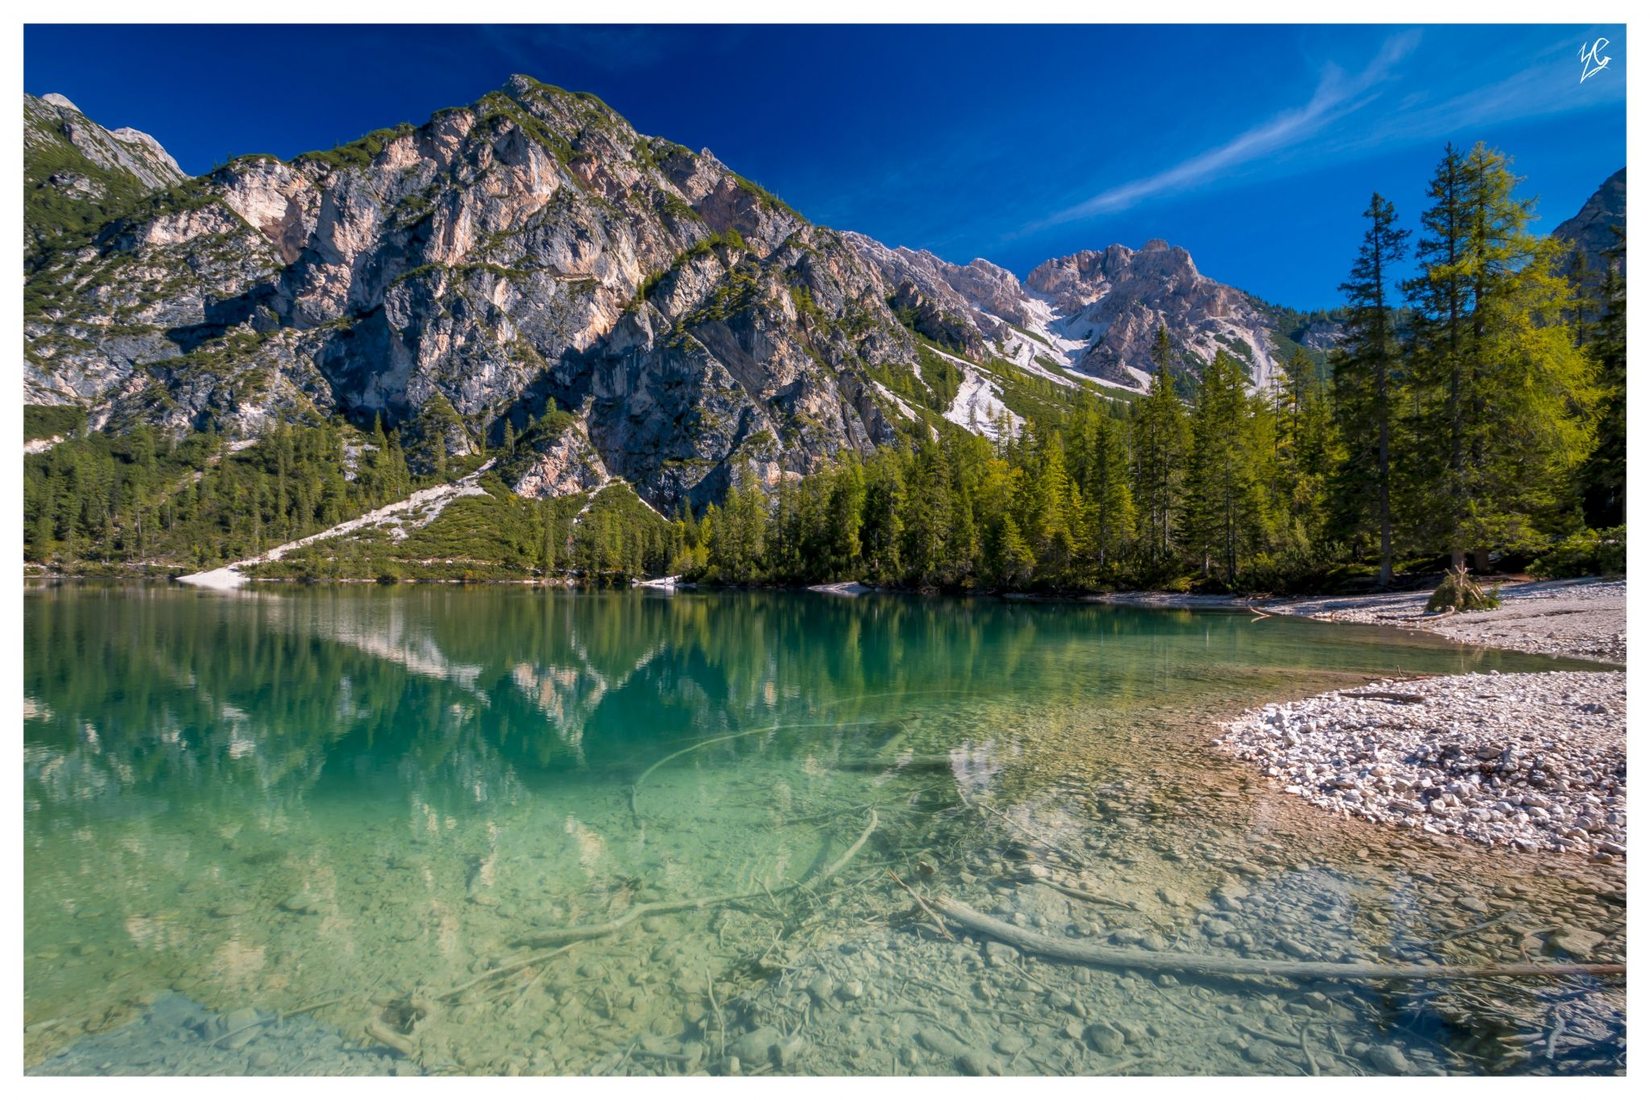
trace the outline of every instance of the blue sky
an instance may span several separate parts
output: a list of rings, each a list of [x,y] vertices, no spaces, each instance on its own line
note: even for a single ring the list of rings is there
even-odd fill
[[[1305,27],[818,27],[32,26],[25,29],[25,90],[64,93],[100,123],[150,131],[193,173],[241,152],[293,155],[476,99],[516,72],[600,96],[642,130],[713,152],[817,221],[963,261],[982,255],[1021,274],[1049,256],[1160,237],[1187,247],[1206,274],[1300,309],[1335,304],[1361,232],[1360,213],[1379,189],[1413,225],[1443,143],[1484,140],[1510,153],[1547,230],[1570,215],[1625,158],[1625,29],[1619,26]],[[1601,37],[1611,64],[1583,82],[1577,49]]]

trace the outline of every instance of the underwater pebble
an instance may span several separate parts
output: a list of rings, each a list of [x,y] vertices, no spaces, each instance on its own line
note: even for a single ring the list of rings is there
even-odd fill
[[[771,1027],[763,1026],[743,1035],[731,1045],[730,1053],[744,1064],[755,1066],[765,1064],[770,1061],[772,1049],[784,1038],[779,1032]]]
[[[1369,1049],[1366,1056],[1369,1063],[1381,1073],[1394,1075],[1412,1072],[1412,1066],[1404,1052],[1397,1046],[1388,1044],[1374,1046]]]
[[[1103,1055],[1112,1056],[1121,1053],[1126,1043],[1124,1034],[1108,1023],[1101,1022],[1090,1025],[1083,1034],[1090,1046]]]
[[[299,915],[314,915],[318,913],[319,909],[314,899],[307,894],[300,893],[289,896],[279,904],[279,908],[287,912]]]

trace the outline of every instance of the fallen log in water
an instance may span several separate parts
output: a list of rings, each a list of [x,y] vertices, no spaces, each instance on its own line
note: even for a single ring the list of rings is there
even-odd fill
[[[1222,977],[1254,976],[1336,981],[1513,977],[1617,976],[1626,974],[1625,964],[1609,963],[1423,964],[1349,963],[1257,959],[1156,951],[1100,945],[1073,938],[1051,936],[1021,928],[982,913],[949,897],[935,898],[931,907],[962,929],[991,937],[1032,954],[1088,965]]]

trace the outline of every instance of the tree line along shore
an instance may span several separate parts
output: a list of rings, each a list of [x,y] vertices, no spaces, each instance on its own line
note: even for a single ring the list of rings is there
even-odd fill
[[[1625,571],[1625,288],[1618,270],[1584,272],[1560,241],[1531,232],[1533,210],[1503,154],[1482,146],[1447,149],[1432,178],[1414,247],[1389,201],[1375,194],[1363,214],[1368,226],[1343,288],[1345,340],[1321,366],[1299,348],[1267,389],[1252,391],[1244,364],[1224,351],[1194,376],[1161,329],[1151,390],[1129,401],[1076,390],[995,440],[947,423],[865,456],[849,453],[802,477],[740,472],[720,503],[662,517],[620,482],[554,500],[521,499],[497,471],[426,523],[323,539],[253,572],[288,579],[612,580],[669,574],[712,585],[806,585],[854,580],[887,587],[951,591],[1086,592],[1133,588],[1227,592],[1324,592],[1392,584],[1455,564],[1560,577]],[[87,432],[75,411],[32,409],[31,437],[49,432],[59,443],[25,458],[25,560],[53,573],[177,573],[256,555],[477,468],[488,455],[406,454],[397,431],[327,420],[282,426],[254,442],[233,444],[207,432],[170,440],[141,425],[124,432]],[[554,409],[519,434],[511,427],[492,456],[504,470],[566,428],[567,413]]]

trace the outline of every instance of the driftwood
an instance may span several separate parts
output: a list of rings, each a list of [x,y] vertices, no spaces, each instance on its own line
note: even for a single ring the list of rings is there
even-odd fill
[[[1382,691],[1359,691],[1353,692],[1344,691],[1337,693],[1342,697],[1354,699],[1368,699],[1410,704],[1418,704],[1426,702],[1426,697],[1419,694]]]
[[[1624,976],[1626,965],[1610,963],[1427,964],[1341,963],[1240,958],[1103,946],[1067,937],[1055,937],[1020,928],[982,913],[954,899],[940,897],[933,900],[932,907],[960,928],[994,938],[1033,954],[1088,965],[1223,977],[1252,976],[1337,981],[1511,977]]]
[[[596,925],[573,926],[545,931],[518,941],[518,946],[533,948],[549,947],[603,937],[618,932],[642,917],[719,906],[795,890],[804,886],[815,887],[833,877],[857,855],[877,827],[879,820],[877,812],[873,809],[864,830],[857,839],[836,861],[809,880],[791,883],[776,889],[732,893],[668,902],[652,902],[636,905],[615,919]]]

